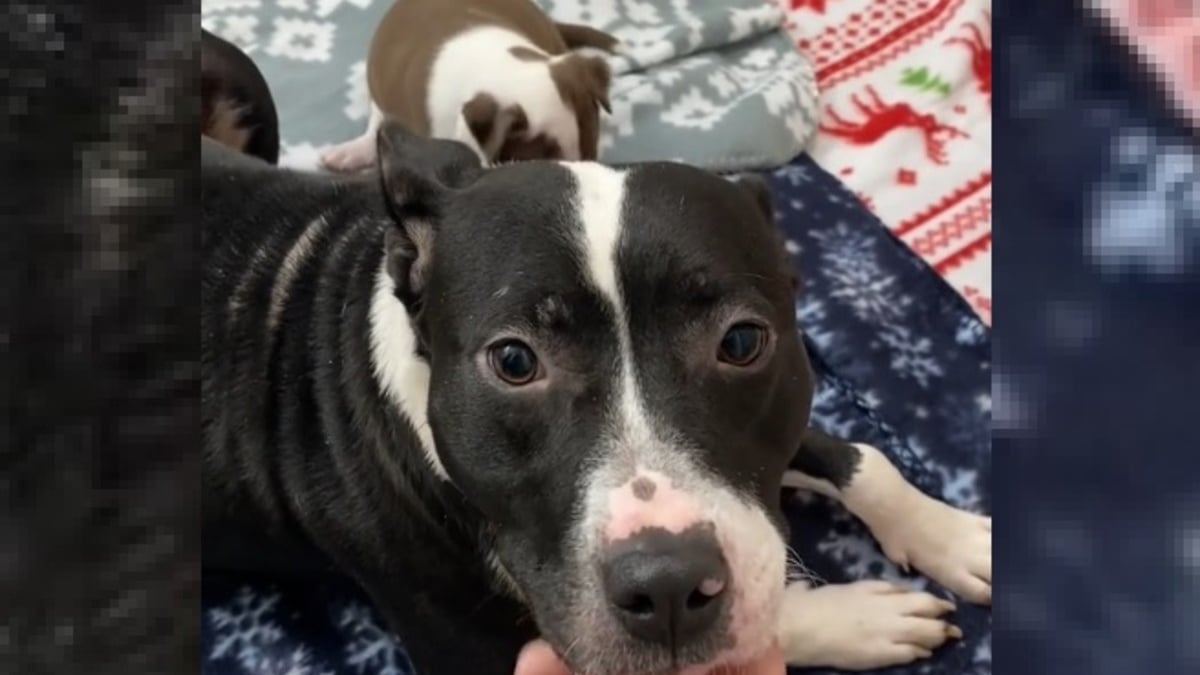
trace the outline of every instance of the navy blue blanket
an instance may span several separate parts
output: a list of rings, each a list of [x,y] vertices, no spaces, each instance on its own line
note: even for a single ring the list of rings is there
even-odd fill
[[[991,337],[988,331],[954,291],[898,241],[838,181],[804,156],[772,174],[778,220],[805,281],[797,312],[820,382],[814,406],[813,424],[830,433],[883,448],[911,481],[929,493],[970,509],[990,512]],[[267,579],[219,577],[208,573],[203,580],[203,673],[214,675],[261,673],[296,675],[399,675],[413,672],[398,643],[385,631],[379,618],[356,591],[342,583],[294,586]],[[788,493],[782,497],[793,526],[793,545],[807,566],[822,580],[830,582],[883,577],[942,592],[922,577],[905,575],[887,561],[865,529],[842,509],[823,498]],[[939,650],[930,661],[889,671],[957,675],[991,675],[991,611],[960,603],[955,622],[963,628],[964,640]]]

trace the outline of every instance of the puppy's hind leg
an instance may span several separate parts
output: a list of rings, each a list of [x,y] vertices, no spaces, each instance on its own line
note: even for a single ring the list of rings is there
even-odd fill
[[[784,478],[784,486],[811,490],[838,500],[866,524],[889,559],[903,568],[913,567],[961,597],[978,604],[991,604],[992,559],[991,518],[960,510],[926,495],[910,484],[879,450],[868,445],[847,443],[810,429],[806,434],[796,457]]]
[[[372,102],[367,128],[362,135],[352,140],[328,148],[321,154],[321,163],[326,169],[337,172],[346,173],[361,171],[371,167],[375,164],[376,156],[376,135],[383,120],[383,114],[376,105]]]

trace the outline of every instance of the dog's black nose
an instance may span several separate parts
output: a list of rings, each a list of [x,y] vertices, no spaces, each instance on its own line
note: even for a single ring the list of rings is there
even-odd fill
[[[607,556],[602,568],[605,591],[616,615],[629,633],[636,638],[675,649],[698,637],[717,622],[727,603],[728,569],[718,542],[710,529],[695,528],[677,535],[660,529],[648,530],[616,544]]]

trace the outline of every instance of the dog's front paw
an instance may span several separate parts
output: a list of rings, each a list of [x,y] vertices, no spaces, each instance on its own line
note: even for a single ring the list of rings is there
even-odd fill
[[[973,603],[991,605],[992,559],[991,518],[967,512],[926,496],[914,489],[907,503],[891,512],[889,516],[869,525],[887,557],[905,570],[911,566],[956,594]]]
[[[327,170],[343,173],[357,172],[369,168],[374,164],[376,157],[376,151],[375,138],[368,136],[362,136],[353,140],[327,148],[321,155],[321,163]]]
[[[954,610],[954,604],[926,593],[913,591],[884,581],[861,581],[856,583],[831,585],[813,589],[803,584],[793,584],[785,590],[780,622],[780,643],[789,666],[830,667],[848,670],[865,670],[907,663],[930,656],[933,650],[948,640],[962,638],[961,630],[940,617]]]

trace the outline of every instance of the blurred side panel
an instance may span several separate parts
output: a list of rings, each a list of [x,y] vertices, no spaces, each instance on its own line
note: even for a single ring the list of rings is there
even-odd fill
[[[198,3],[190,1],[60,2],[17,0],[0,5],[0,289],[0,620],[0,672],[122,674],[196,672],[199,664],[199,329],[198,145],[196,141]]]
[[[996,55],[995,166],[994,485],[996,584],[994,648],[1001,672],[1110,674],[1200,672],[1200,340],[1200,171],[1196,132],[1173,97],[1170,80],[1132,48],[1109,23],[1079,1],[1010,0],[995,4]]]

